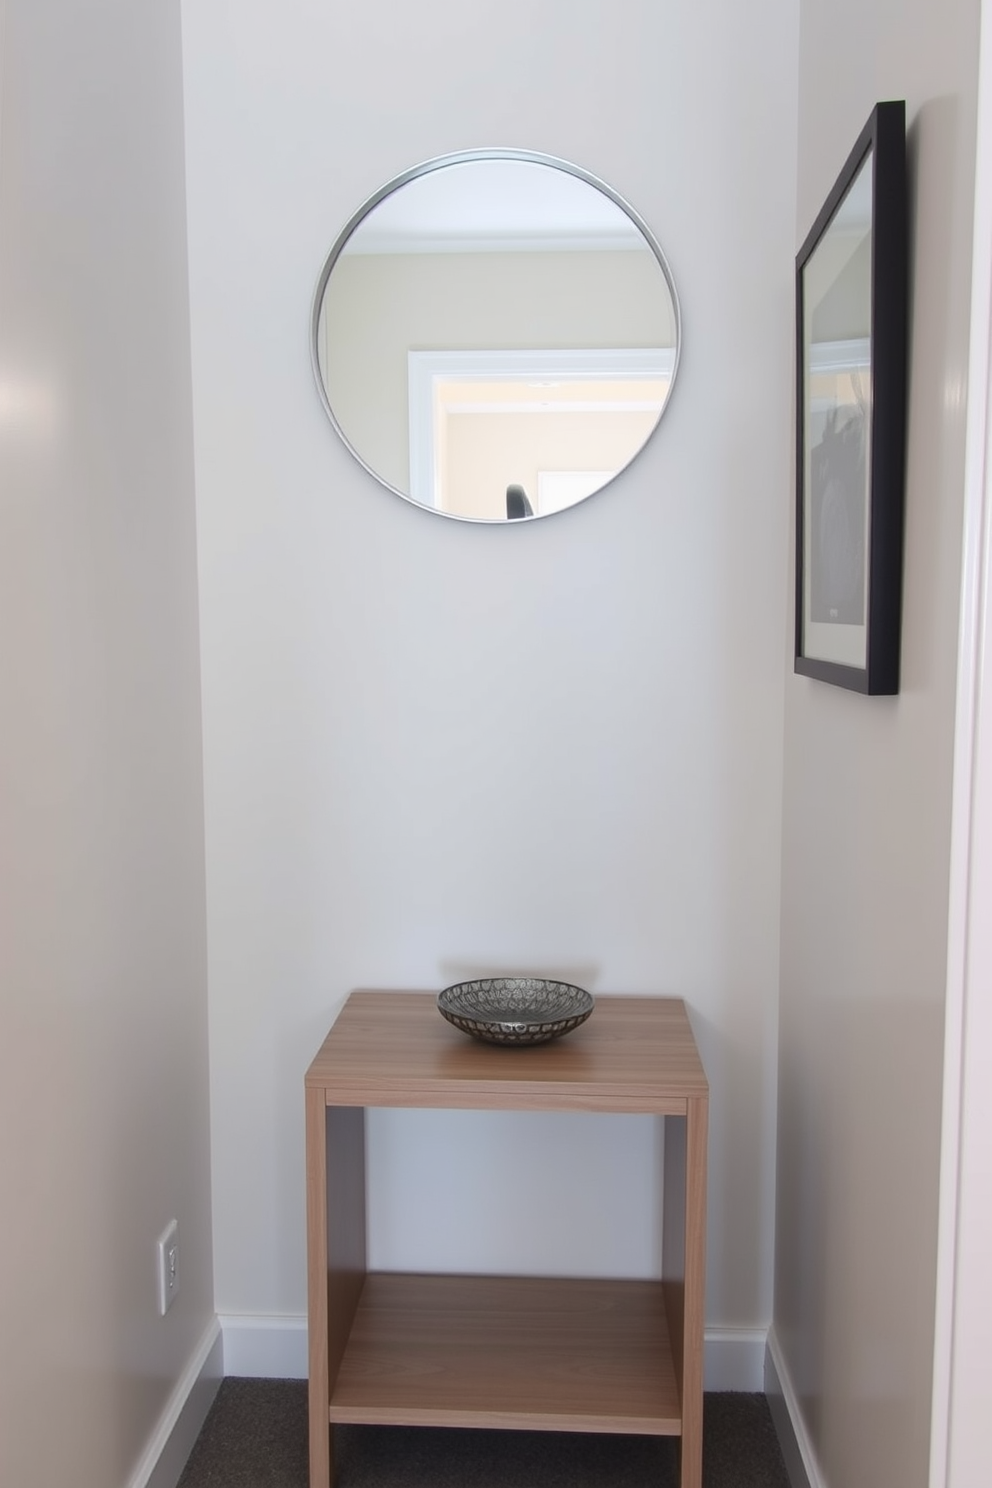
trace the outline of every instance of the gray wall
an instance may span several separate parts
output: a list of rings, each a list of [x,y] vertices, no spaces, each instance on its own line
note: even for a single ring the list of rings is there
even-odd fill
[[[131,1476],[175,1384],[212,1324],[202,783],[179,19],[178,5],[117,0],[94,7],[63,0],[5,0],[0,26],[0,329],[0,1021],[0,1251],[0,1481],[12,1488],[117,1488]],[[165,1320],[156,1315],[154,1240],[173,1215],[181,1224],[181,1293]]]
[[[826,1482],[846,1488],[912,1488],[927,1482],[934,1311],[952,760],[962,507],[977,75],[978,0],[957,0],[944,6],[901,0],[804,0],[801,8],[797,243],[802,240],[876,99],[905,96],[908,104],[912,234],[906,561],[901,694],[893,699],[867,699],[789,674],[785,695],[781,1035],[775,1334]]]

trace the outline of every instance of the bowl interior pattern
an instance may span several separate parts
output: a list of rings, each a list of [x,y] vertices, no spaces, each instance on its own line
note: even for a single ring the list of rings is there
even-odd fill
[[[507,1044],[530,1044],[543,1043],[568,1033],[585,1021],[593,1011],[594,999],[590,993],[572,984],[535,978],[491,978],[459,983],[445,989],[438,995],[437,1004],[442,1016],[466,1033],[487,1042]]]

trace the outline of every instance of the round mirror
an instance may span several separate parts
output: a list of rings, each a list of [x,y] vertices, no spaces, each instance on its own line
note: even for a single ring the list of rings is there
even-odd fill
[[[376,193],[348,222],[328,256],[315,291],[312,321],[312,355],[317,383],[332,424],[360,463],[394,492],[442,515],[483,522],[533,518],[571,506],[604,486],[629,464],[653,432],[670,396],[679,358],[681,312],[665,257],[646,225],[612,190],[576,167],[547,157],[511,151],[481,151],[443,157],[411,170]]]

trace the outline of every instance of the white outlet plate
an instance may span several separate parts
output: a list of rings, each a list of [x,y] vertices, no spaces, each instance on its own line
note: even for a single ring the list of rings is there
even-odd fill
[[[172,1219],[156,1243],[156,1255],[158,1298],[158,1311],[161,1316],[165,1315],[178,1293],[180,1281],[179,1266],[179,1241],[178,1222]]]

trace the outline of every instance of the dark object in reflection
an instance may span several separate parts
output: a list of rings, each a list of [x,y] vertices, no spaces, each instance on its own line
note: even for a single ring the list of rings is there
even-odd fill
[[[511,484],[506,487],[506,513],[507,519],[513,520],[535,515],[523,485]]]
[[[864,408],[844,406],[830,411],[821,441],[811,452],[811,515],[812,519],[811,618],[820,623],[858,625],[865,624],[865,519],[867,478],[866,422]]]

